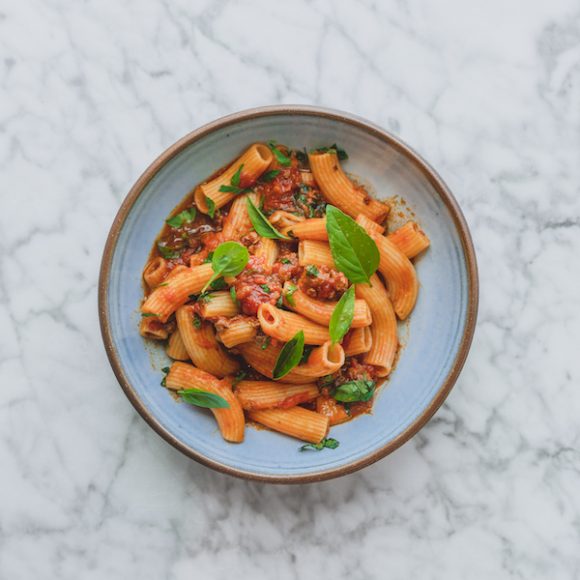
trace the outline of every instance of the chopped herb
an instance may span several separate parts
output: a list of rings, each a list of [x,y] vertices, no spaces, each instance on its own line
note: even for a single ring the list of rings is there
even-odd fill
[[[303,165],[307,165],[308,163],[308,155],[305,147],[301,150],[295,150],[294,153],[297,160]]]
[[[215,202],[211,198],[206,196],[205,199],[208,209],[208,214],[212,220],[213,219],[214,219],[216,209]]]
[[[283,297],[284,296],[280,295],[276,302],[276,307],[281,309],[282,307],[283,309]]]
[[[305,364],[308,360],[311,353],[314,347],[311,345],[305,345],[303,355],[300,364]]]
[[[241,370],[236,374],[232,383],[232,387],[236,386],[243,380],[247,377],[248,373],[246,370]]]
[[[316,444],[309,443],[305,444],[300,447],[300,451],[313,450],[320,451],[325,448],[331,449],[335,449],[341,444],[336,439],[330,438],[324,438],[320,443]]]
[[[319,272],[318,268],[314,265],[308,265],[306,268],[306,272],[308,276],[313,277],[318,277],[319,273]]]
[[[267,349],[271,342],[271,337],[269,336],[267,336],[265,340],[263,342],[261,346],[261,350],[265,350]]]
[[[228,402],[222,397],[216,394],[192,387],[191,389],[179,390],[178,393],[185,402],[197,406],[205,408],[229,408],[230,406]]]
[[[312,150],[317,153],[327,153],[336,154],[341,161],[349,159],[347,152],[335,143],[329,147],[323,147]]]
[[[200,318],[198,314],[194,314],[193,319],[193,324],[196,329],[200,329],[202,324],[201,318]]]
[[[192,206],[192,208],[184,210],[178,214],[167,220],[166,219],[166,223],[173,228],[178,228],[182,227],[186,223],[190,223],[195,219],[197,212],[196,208]]]
[[[374,381],[370,380],[355,380],[344,383],[336,388],[332,394],[333,397],[338,401],[346,403],[362,401],[363,403],[370,400],[374,394],[376,385]]]
[[[268,146],[271,150],[275,157],[277,162],[281,165],[287,167],[291,165],[291,159],[281,152],[276,145],[276,141],[269,141]]]
[[[206,258],[203,263],[211,263],[211,260],[212,262],[214,252],[212,251],[213,252],[209,252],[208,256]]]
[[[158,317],[159,315],[160,314],[152,313],[145,312],[140,315],[144,318],[153,317]]]
[[[291,340],[286,343],[280,352],[276,361],[273,371],[273,377],[275,381],[287,375],[295,366],[297,366],[302,358],[304,347],[304,333],[301,329]]]
[[[293,262],[290,259],[286,258],[281,258],[280,261],[283,264],[290,264]]]
[[[158,250],[162,257],[166,259],[174,259],[179,257],[180,255],[179,251],[168,247],[162,242],[158,242],[157,245]]]
[[[334,382],[334,377],[331,375],[327,375],[322,377],[319,379],[319,386],[324,387],[331,386]]]
[[[289,305],[294,307],[295,306],[295,302],[293,296],[293,295],[298,289],[298,287],[293,284],[289,283],[287,286],[287,290],[285,294],[286,301],[287,301]]]
[[[238,298],[237,300],[237,295],[236,290],[234,286],[231,286],[230,289],[230,295],[233,302],[239,307],[240,304]]]
[[[162,385],[160,386],[166,387],[166,382],[167,374],[169,373],[170,369],[170,367],[164,367],[160,370],[164,373],[164,375],[160,383]]]
[[[165,283],[161,283],[157,285],[157,287],[161,287],[168,286],[169,283],[167,282],[163,282]]]
[[[212,298],[210,293],[206,291],[203,291],[198,297],[197,295],[196,301],[202,303],[206,303],[210,302]]]
[[[281,170],[270,170],[265,173],[261,176],[260,180],[264,182],[271,182],[277,175],[281,173]]]
[[[271,291],[270,287],[266,284],[261,284],[260,286],[264,292],[268,293],[272,292]]]
[[[232,186],[239,187],[240,183],[241,175],[244,165],[245,164],[241,164],[238,169],[232,177],[230,182]]]
[[[223,290],[227,288],[228,288],[228,286],[223,277],[221,277],[211,282],[210,287],[213,290]]]

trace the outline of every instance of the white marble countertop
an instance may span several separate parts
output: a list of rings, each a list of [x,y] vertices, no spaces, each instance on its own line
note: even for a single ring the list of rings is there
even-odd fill
[[[576,0],[435,2],[206,0],[202,2],[17,0],[0,4],[0,171],[1,175],[0,254],[0,579],[255,578],[298,579],[328,577],[350,579],[580,578],[580,8]],[[150,161],[183,134],[217,117],[243,108],[276,103],[316,104],[353,112],[384,126],[411,144],[440,171],[463,207],[474,237],[481,275],[481,306],[476,338],[464,372],[443,408],[421,433],[392,456],[359,473],[322,484],[292,487],[249,483],[212,472],[179,454],[145,425],[120,390],[102,348],[96,305],[98,268],[109,226],[126,192]]]

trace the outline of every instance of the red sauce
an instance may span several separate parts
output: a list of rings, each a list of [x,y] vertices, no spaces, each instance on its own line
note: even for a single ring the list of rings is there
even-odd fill
[[[306,268],[300,277],[298,284],[302,291],[313,298],[321,300],[336,300],[348,287],[348,280],[344,274],[326,266],[319,266],[315,268]]]
[[[284,168],[271,182],[262,184],[257,187],[258,191],[264,195],[263,210],[268,213],[278,210],[291,211],[296,211],[297,207],[294,195],[302,183],[301,172],[295,167]]]
[[[236,296],[240,304],[242,312],[247,315],[256,316],[259,306],[264,303],[268,303],[275,304],[281,296],[282,286],[279,276],[268,272],[269,269],[262,257],[254,256],[250,256],[250,259],[244,271],[237,277],[235,282]]]

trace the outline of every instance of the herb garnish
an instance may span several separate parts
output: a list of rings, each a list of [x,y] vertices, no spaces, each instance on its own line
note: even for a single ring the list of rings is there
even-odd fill
[[[164,373],[164,375],[160,383],[161,386],[166,387],[166,382],[167,374],[169,373],[170,369],[170,367],[164,367],[160,370]]]
[[[329,147],[324,147],[318,148],[313,150],[313,152],[320,153],[327,153],[336,154],[339,160],[347,160],[349,157],[346,151],[340,147],[335,143]]]
[[[342,296],[335,307],[331,316],[329,327],[330,336],[333,344],[339,343],[348,331],[352,323],[354,315],[355,297],[355,290],[354,285],[351,285],[349,289]]]
[[[331,252],[337,269],[344,273],[351,282],[356,283],[368,282],[378,267],[379,261],[379,252],[376,244],[363,228],[352,219],[334,206],[328,205],[327,210],[326,228],[328,235]]]
[[[298,365],[303,355],[305,335],[301,329],[291,340],[287,342],[280,352],[274,367],[273,374],[273,378],[277,380],[288,374],[292,369]]]
[[[200,329],[202,324],[202,323],[201,319],[197,313],[195,313],[193,317],[193,325],[196,329]]]
[[[237,276],[244,268],[248,262],[249,258],[249,253],[246,247],[237,242],[230,241],[220,244],[216,249],[212,257],[212,268],[214,273],[202,290],[202,294],[209,287],[214,280],[221,276]]]
[[[214,219],[216,208],[215,203],[212,198],[206,196],[205,198],[206,204],[208,208],[208,214],[212,220],[213,219]]]
[[[290,166],[292,160],[279,150],[276,145],[276,142],[271,140],[267,144],[279,164],[286,167]]]
[[[219,395],[195,388],[176,391],[186,403],[205,408],[229,408],[230,406],[228,402],[224,398]]]
[[[221,278],[218,278],[212,282],[211,281],[210,288],[213,290],[223,290],[227,288],[228,288],[228,286],[223,277],[219,277]]]
[[[230,294],[231,298],[235,305],[239,307],[240,304],[238,298],[237,300],[237,295],[236,291],[235,286],[231,286],[230,289]]]
[[[370,400],[374,394],[376,385],[374,381],[370,380],[355,380],[344,383],[336,388],[332,393],[332,396],[338,401],[346,403],[355,402],[365,402]]]
[[[269,294],[271,291],[270,287],[266,284],[261,284],[260,286],[263,291]]]
[[[271,337],[269,336],[267,336],[263,342],[261,346],[261,350],[266,350],[270,344],[271,342]]]
[[[289,283],[287,286],[287,291],[285,295],[286,300],[290,306],[295,306],[295,302],[293,296],[293,295],[298,289],[298,287],[293,284]]]
[[[281,233],[269,222],[267,218],[260,209],[256,207],[249,197],[246,199],[248,215],[256,232],[263,237],[273,239],[280,239],[287,240],[291,238]]]
[[[145,318],[152,317],[157,317],[160,315],[156,313],[143,312],[145,313],[141,313],[141,317]]]
[[[260,178],[261,181],[266,182],[271,182],[277,175],[281,173],[281,170],[274,169],[266,172]]]
[[[285,258],[281,258],[280,261],[281,263],[287,265],[292,263],[290,259],[283,257]]]
[[[203,262],[204,263],[211,263],[213,256],[214,251],[210,251],[208,255]]]
[[[235,376],[233,381],[232,383],[232,387],[236,386],[243,380],[248,376],[248,372],[245,370],[240,370]]]
[[[180,257],[180,252],[172,248],[167,247],[163,242],[158,242],[157,245],[158,250],[162,257],[166,259],[174,259]]]
[[[184,210],[178,214],[167,220],[166,219],[166,223],[173,228],[178,228],[182,227],[186,223],[190,223],[195,219],[197,212],[196,208],[192,206],[192,208]]]
[[[244,164],[241,164],[238,169],[232,177],[230,181],[230,185],[221,185],[219,189],[220,192],[224,192],[236,194],[247,193],[245,192],[252,191],[248,188],[241,188],[240,185],[241,174],[243,169]]]
[[[318,277],[319,273],[319,272],[318,268],[314,265],[309,265],[305,267],[306,273],[306,274],[311,277]]]
[[[338,440],[331,438],[324,438],[320,443],[316,444],[310,443],[302,445],[299,450],[301,451],[312,450],[320,451],[325,448],[336,449],[340,444]]]

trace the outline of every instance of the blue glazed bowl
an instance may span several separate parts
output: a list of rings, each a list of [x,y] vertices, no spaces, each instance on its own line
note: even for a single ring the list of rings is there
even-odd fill
[[[363,120],[340,112],[303,106],[281,106],[250,110],[225,117],[187,135],[155,160],[130,191],[111,228],[103,257],[99,287],[99,308],[103,338],[112,367],[124,391],[139,413],[159,434],[183,453],[214,469],[244,478],[283,483],[317,481],[349,473],[368,465],[390,453],[419,431],[443,402],[455,382],[465,360],[474,331],[478,298],[476,259],[468,229],[456,201],[438,175],[415,152],[389,133]],[[376,398],[373,413],[332,428],[332,436],[341,441],[338,449],[299,453],[299,441],[265,430],[247,429],[244,444],[227,444],[221,437],[210,412],[176,402],[160,384],[161,368],[167,364],[163,350],[145,342],[138,333],[142,267],[166,216],[198,183],[239,154],[249,143],[273,139],[293,147],[311,148],[337,142],[351,155],[345,169],[369,182],[380,199],[401,194],[416,214],[416,219],[431,239],[431,247],[416,263],[420,287],[419,298],[406,329],[401,329],[405,345],[395,370]]]

